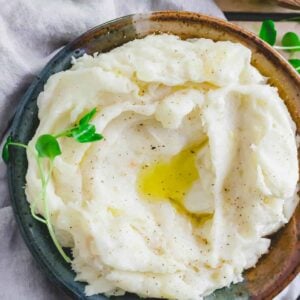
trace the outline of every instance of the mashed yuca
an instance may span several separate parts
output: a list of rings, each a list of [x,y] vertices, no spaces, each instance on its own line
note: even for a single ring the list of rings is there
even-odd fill
[[[77,280],[87,282],[86,295],[104,293],[108,295],[121,295],[128,291],[142,296],[175,299],[199,299],[219,288],[241,281],[243,270],[255,265],[261,255],[267,252],[271,241],[265,236],[277,230],[289,220],[297,203],[298,166],[295,125],[276,89],[267,84],[266,80],[250,63],[252,52],[241,44],[200,39],[182,40],[174,35],[151,35],[131,42],[104,54],[86,55],[74,61],[71,69],[51,76],[38,99],[40,124],[29,146],[26,194],[31,203],[41,191],[40,177],[36,161],[30,150],[40,134],[57,133],[79,120],[82,115],[95,107],[99,110],[92,122],[106,139],[97,143],[80,144],[69,138],[60,138],[62,154],[56,158],[47,190],[47,199],[51,213],[51,219],[59,239],[64,246],[73,248],[72,268],[77,272]],[[36,210],[43,216],[43,205],[38,201]]]

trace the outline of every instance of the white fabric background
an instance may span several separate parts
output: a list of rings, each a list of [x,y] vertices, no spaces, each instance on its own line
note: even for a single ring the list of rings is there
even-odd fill
[[[92,27],[120,16],[137,12],[170,9],[196,11],[224,18],[222,12],[217,8],[212,0],[190,0],[186,1],[166,0],[61,0],[0,0],[0,143],[4,136],[18,102],[33,78],[41,69],[51,57],[53,52],[80,34]],[[70,299],[45,278],[40,271],[24,243],[16,226],[10,205],[8,191],[6,183],[6,171],[4,163],[0,159],[0,300],[7,300],[15,299],[22,300],[39,300]],[[284,292],[289,294],[279,299],[286,300],[296,299],[296,288]]]

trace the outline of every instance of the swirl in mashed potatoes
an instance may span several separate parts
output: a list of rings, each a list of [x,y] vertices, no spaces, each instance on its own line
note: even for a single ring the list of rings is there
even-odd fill
[[[47,189],[47,194],[52,221],[60,241],[64,246],[73,248],[72,268],[77,272],[76,280],[87,282],[86,294],[122,295],[127,291],[146,297],[177,299],[200,299],[218,289],[240,281],[244,270],[255,265],[261,255],[268,251],[270,239],[266,237],[288,222],[297,204],[298,161],[294,122],[278,93],[251,64],[251,51],[240,44],[229,42],[214,42],[208,39],[182,40],[176,36],[163,34],[132,41],[105,54],[86,55],[74,61],[71,69],[51,76],[38,99],[40,125],[28,147],[32,149],[37,138],[41,134],[58,132],[77,121],[83,114],[97,106],[98,112],[92,123],[105,137],[104,141],[88,144],[78,144],[72,139],[64,138],[60,140],[62,155],[55,159],[53,173]],[[30,202],[40,193],[41,185],[35,157],[28,150],[27,195]],[[43,215],[43,204],[38,202],[37,209]]]

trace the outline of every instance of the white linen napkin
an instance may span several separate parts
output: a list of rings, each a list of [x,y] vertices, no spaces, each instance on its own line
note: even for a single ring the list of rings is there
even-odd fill
[[[57,49],[92,27],[117,17],[133,13],[166,9],[195,11],[224,18],[223,14],[216,6],[213,0],[191,0],[187,1],[165,0],[65,0],[0,0],[0,143],[4,136],[19,100],[34,77],[46,63]],[[0,300],[7,300],[15,299],[22,300],[43,300],[70,299],[64,293],[54,286],[37,267],[36,263],[25,245],[16,226],[9,200],[6,178],[6,169],[4,163],[0,159]],[[288,300],[296,299],[292,294],[288,294]]]

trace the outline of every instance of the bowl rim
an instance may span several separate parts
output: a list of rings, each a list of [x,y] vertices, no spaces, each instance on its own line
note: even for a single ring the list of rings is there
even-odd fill
[[[132,18],[138,17],[138,20],[144,20],[163,21],[172,20],[185,21],[198,23],[201,22],[206,22],[217,28],[227,29],[230,33],[250,39],[272,62],[284,70],[286,74],[294,84],[300,86],[300,77],[290,64],[272,47],[265,42],[258,38],[255,34],[227,21],[215,17],[209,16],[199,13],[183,11],[173,11],[167,10],[145,13],[131,14],[117,18],[96,26],[85,32],[64,46],[42,69],[33,81],[21,99],[16,111],[10,131],[11,133],[15,132],[19,125],[19,121],[27,103],[30,101],[33,92],[44,76],[47,69],[51,68],[54,64],[65,56],[67,51],[71,51],[74,46],[78,47],[85,38],[96,33],[109,26],[117,24],[121,21],[125,20],[135,22]],[[15,197],[12,192],[14,188],[13,178],[13,174],[10,163],[8,165],[8,177],[10,196],[15,218],[24,240],[35,259],[42,268],[47,271],[47,276],[51,275],[51,279],[61,288],[79,299],[81,295],[70,289],[62,277],[58,276],[50,266],[41,258],[36,246],[30,242],[32,238],[29,233],[28,229],[24,228],[22,221],[18,213],[16,203],[17,199],[13,200]],[[294,270],[264,299],[270,299],[286,287],[291,280],[300,272],[300,258]],[[299,203],[297,209],[299,212]],[[299,227],[297,232],[300,232]]]

